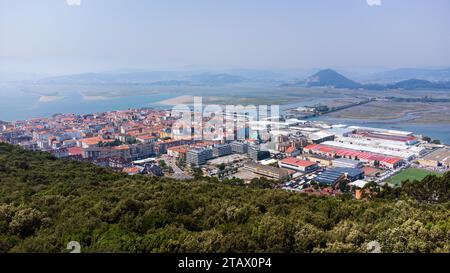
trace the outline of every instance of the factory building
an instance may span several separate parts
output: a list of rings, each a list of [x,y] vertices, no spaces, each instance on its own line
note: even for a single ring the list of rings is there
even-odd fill
[[[273,179],[279,180],[290,177],[289,176],[289,172],[287,170],[274,167],[266,165],[264,165],[252,162],[249,162],[244,164],[244,169],[254,173],[262,175]]]
[[[308,173],[318,169],[318,164],[315,162],[297,159],[297,158],[290,157],[290,158],[283,159],[283,160],[278,163],[280,167],[302,172],[304,173]]]
[[[353,126],[349,126],[348,128],[350,129],[362,131],[367,131],[374,132],[382,134],[391,135],[410,136],[412,136],[414,132],[396,130],[386,129],[369,127]]]
[[[344,180],[345,176],[345,174],[340,172],[337,172],[331,169],[329,170],[327,170],[313,180],[322,184],[331,185],[331,186],[336,184],[341,181]]]
[[[353,168],[360,168],[364,165],[363,164],[361,161],[351,159],[343,158],[332,159],[332,164],[334,167]]]
[[[348,137],[342,137],[334,141],[345,145],[355,145],[360,146],[362,150],[369,151],[372,149],[378,149],[387,155],[398,156],[406,159],[409,157],[418,157],[426,153],[426,148],[420,146],[406,145],[405,143],[387,140],[375,139],[371,139]],[[326,144],[325,142],[321,144]]]
[[[318,163],[320,166],[327,167],[332,166],[332,164],[333,158],[328,157],[317,154],[302,154],[300,157],[305,160],[306,160]]]
[[[403,158],[386,156],[379,154],[368,152],[363,152],[355,150],[344,148],[335,147],[321,144],[313,144],[315,145],[310,145],[304,148],[304,153],[319,154],[324,156],[333,157],[340,157],[357,160],[376,166],[386,167],[387,168],[394,169],[402,165],[403,161],[404,163]]]
[[[383,147],[378,145],[372,144],[360,144],[360,142],[348,142],[344,140],[338,141],[329,141],[321,143],[324,145],[360,151],[368,152],[385,155],[386,156],[398,157],[403,159],[407,161],[410,161],[416,158],[416,154],[413,152],[406,149],[401,150],[399,149],[396,150]],[[406,148],[408,147],[404,146]]]
[[[327,170],[317,177],[315,179],[317,182],[330,185],[334,185],[339,182],[345,179],[353,182],[359,180],[364,179],[364,171],[363,169],[355,168],[333,168],[335,169],[331,169]]]
[[[418,161],[422,166],[431,167],[443,167],[450,168],[450,149],[442,148],[444,149],[439,149],[433,152],[418,160]]]
[[[395,130],[389,130],[377,128],[372,128],[352,126],[348,129],[356,129],[355,133],[351,137],[371,139],[378,139],[390,141],[394,141],[404,143],[407,145],[413,145],[419,142],[417,138],[413,136],[412,132],[399,131]]]
[[[331,133],[325,132],[327,131],[318,131],[320,132],[316,132],[309,135],[309,138],[313,144],[319,144],[326,141],[332,141],[335,139],[335,135]]]

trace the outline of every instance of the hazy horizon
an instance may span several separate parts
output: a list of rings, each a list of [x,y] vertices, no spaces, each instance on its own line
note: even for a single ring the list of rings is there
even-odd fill
[[[57,75],[114,70],[127,68],[152,70],[194,68],[211,69],[232,69],[247,68],[269,70],[309,69],[330,68],[357,71],[378,71],[406,67],[444,67],[450,65],[449,1],[404,0],[292,1],[265,1],[247,0],[209,1],[201,0],[188,2],[176,0],[169,1],[80,0],[80,5],[69,5],[68,2],[77,4],[78,0],[46,0],[38,1],[16,0],[0,0],[0,73],[33,73],[43,75]]]

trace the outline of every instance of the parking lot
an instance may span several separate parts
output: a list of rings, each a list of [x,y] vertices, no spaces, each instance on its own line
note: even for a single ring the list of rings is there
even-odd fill
[[[247,170],[245,170],[241,168],[238,172],[229,176],[229,178],[236,178],[241,179],[247,182],[253,180],[251,179],[257,178],[264,177],[262,176]]]
[[[285,183],[281,185],[282,188],[287,190],[298,189],[302,189],[307,185],[319,175],[324,171],[322,168],[311,173],[305,174],[300,176]]]
[[[208,165],[217,165],[224,164],[226,165],[242,161],[248,159],[246,155],[236,154],[233,154],[229,155],[213,159],[208,161]]]

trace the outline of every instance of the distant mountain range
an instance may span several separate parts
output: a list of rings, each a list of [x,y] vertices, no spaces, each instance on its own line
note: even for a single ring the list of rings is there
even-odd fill
[[[432,81],[450,81],[450,68],[437,68],[433,69],[429,68],[401,68],[397,69],[388,71],[380,72],[373,74],[367,79],[373,82],[383,82],[385,83],[402,81],[410,79],[416,79]]]
[[[304,80],[291,83],[285,83],[280,86],[285,87],[290,87],[294,86],[303,87],[324,87],[344,89],[355,89],[378,90],[407,89],[407,90],[424,89],[450,89],[450,81],[446,81],[432,82],[427,80],[413,79],[406,80],[393,83],[383,84],[373,83],[375,84],[364,84],[353,81],[333,70],[329,69],[325,69],[320,71],[313,75],[308,77]]]
[[[246,78],[239,76],[223,73],[219,74],[207,73],[202,73],[204,74],[200,74],[189,76],[189,80],[194,83],[206,85],[213,85],[220,84],[218,85],[227,84],[234,84],[239,83],[248,82],[251,80]]]
[[[70,75],[45,78],[38,81],[40,83],[73,84],[148,84],[156,86],[170,86],[193,85],[221,85],[242,83],[251,81],[252,80],[240,76],[224,73],[207,73],[191,74],[184,72],[160,71],[140,71],[134,72],[119,71],[115,72],[93,73],[87,73]]]
[[[143,84],[157,87],[210,86],[221,86],[226,85],[255,83],[274,86],[330,87],[334,88],[351,89],[383,90],[390,89],[450,89],[450,68],[434,69],[421,69],[405,68],[368,75],[368,74],[358,76],[359,81],[353,80],[331,69],[319,70],[279,70],[275,71],[252,69],[235,69],[212,72],[205,70],[189,70],[171,71],[139,70],[133,69],[91,73],[86,73],[49,77],[38,79],[27,79],[31,82],[41,84],[117,84]]]

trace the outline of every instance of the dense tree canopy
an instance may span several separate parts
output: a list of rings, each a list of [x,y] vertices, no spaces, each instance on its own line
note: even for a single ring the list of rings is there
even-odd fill
[[[0,252],[65,252],[68,241],[77,241],[81,243],[83,252],[365,252],[369,241],[378,240],[384,252],[450,252],[450,204],[448,200],[448,185],[450,177],[447,173],[443,178],[427,177],[431,186],[420,186],[421,182],[409,182],[399,191],[382,191],[378,198],[358,202],[347,196],[337,197],[314,197],[272,189],[265,189],[264,181],[254,181],[254,186],[245,186],[238,181],[228,180],[220,183],[199,176],[193,181],[179,182],[167,179],[142,176],[129,176],[87,163],[56,159],[47,153],[29,152],[7,144],[0,144]],[[418,194],[415,190],[416,186],[421,189]]]

